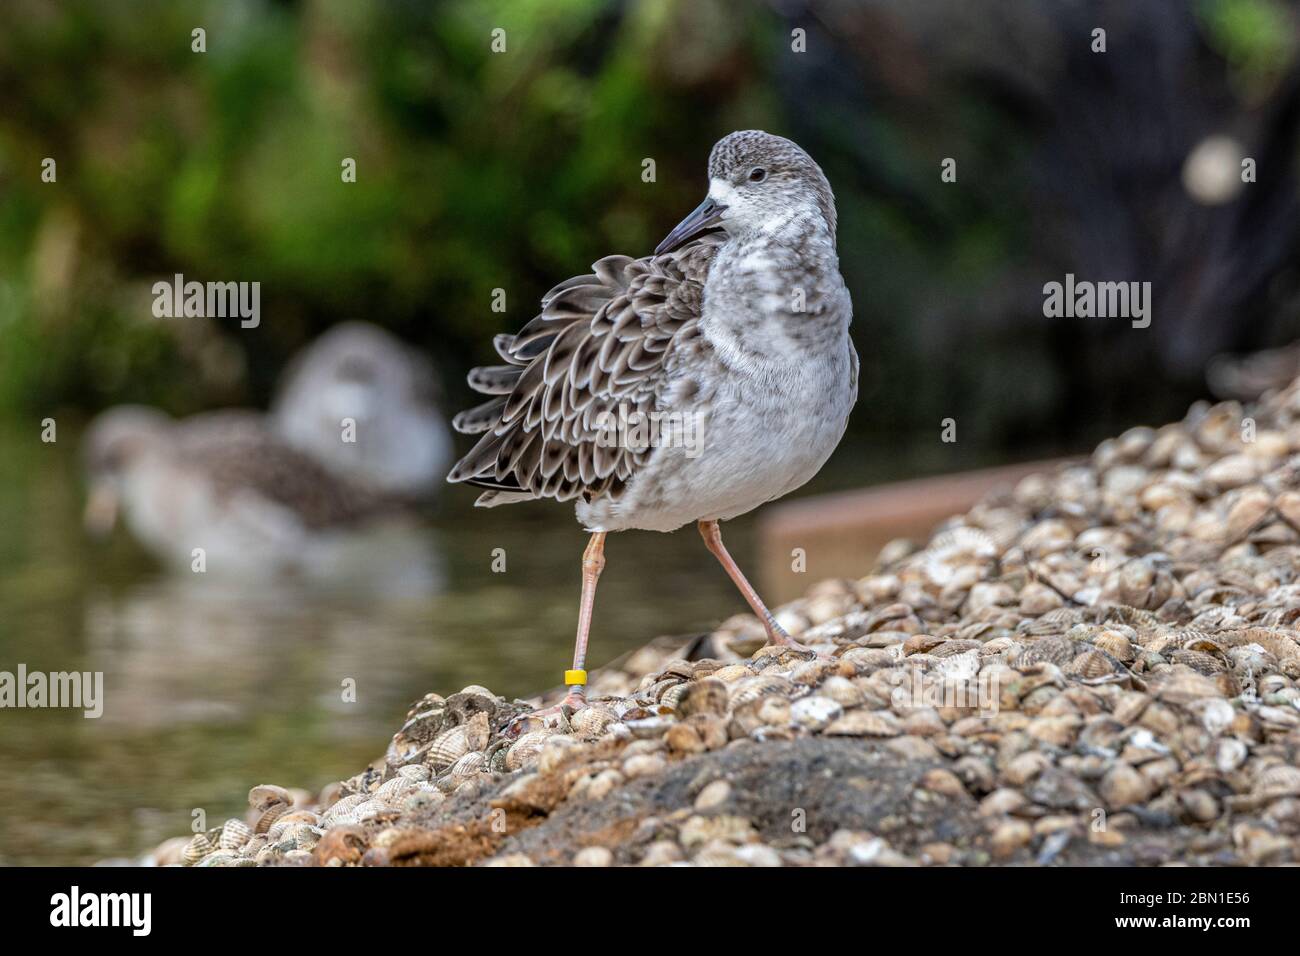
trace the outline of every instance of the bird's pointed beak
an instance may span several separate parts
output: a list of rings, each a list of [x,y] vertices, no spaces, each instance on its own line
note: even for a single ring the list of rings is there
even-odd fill
[[[107,482],[99,482],[90,489],[82,519],[87,532],[95,538],[104,538],[111,532],[116,522],[119,500],[116,490]]]
[[[698,235],[721,224],[722,214],[727,207],[718,203],[711,198],[708,198],[676,226],[655,249],[656,256],[672,250]]]

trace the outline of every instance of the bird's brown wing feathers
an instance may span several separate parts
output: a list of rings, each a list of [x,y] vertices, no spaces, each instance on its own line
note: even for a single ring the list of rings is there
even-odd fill
[[[447,480],[488,488],[480,504],[502,495],[508,500],[617,496],[651,451],[611,444],[609,431],[602,431],[602,412],[618,417],[620,405],[630,413],[651,411],[664,378],[666,360],[683,340],[696,334],[708,269],[724,236],[710,233],[669,253],[637,259],[612,255],[593,264],[593,274],[574,277],[556,286],[543,298],[542,311],[515,336],[498,335],[493,343],[506,364],[472,369],[467,380],[475,390],[492,398],[456,416],[452,424],[459,432],[483,435],[475,447],[455,466]]]

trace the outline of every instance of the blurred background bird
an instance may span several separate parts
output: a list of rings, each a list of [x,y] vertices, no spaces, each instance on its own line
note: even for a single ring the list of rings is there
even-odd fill
[[[168,566],[214,573],[223,577],[254,577],[291,571],[312,574],[327,571],[335,560],[335,546],[352,532],[376,520],[399,514],[398,504],[332,472],[312,458],[277,438],[256,413],[240,411],[206,413],[177,421],[150,407],[120,406],[105,412],[90,425],[83,445],[89,486],[85,520],[88,530],[101,536],[111,530],[119,514],[138,541]]]
[[[376,326],[353,322],[330,330],[291,363],[270,415],[250,409],[217,410],[174,420],[158,409],[135,405],[112,407],[92,421],[84,439],[88,494],[85,516],[87,530],[103,537],[121,516],[134,536],[167,565],[191,565],[195,548],[203,548],[207,570],[250,578],[281,570],[315,574],[339,570],[338,551],[357,531],[370,529],[379,521],[410,521],[412,505],[429,496],[451,449],[448,430],[435,401],[440,388],[431,363]]]
[[[427,498],[440,486],[452,452],[450,431],[438,403],[443,391],[431,361],[373,323],[347,322],[331,328],[306,348],[290,363],[271,409],[271,429],[285,441],[339,475],[384,494],[417,500]]]

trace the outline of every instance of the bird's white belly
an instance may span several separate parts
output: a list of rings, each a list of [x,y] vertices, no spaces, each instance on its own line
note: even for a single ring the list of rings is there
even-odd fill
[[[617,502],[600,501],[578,505],[577,516],[588,529],[611,531],[629,529],[670,531],[696,520],[728,520],[800,487],[818,472],[841,439],[856,392],[845,363],[829,362],[822,369],[783,379],[777,387],[758,388],[752,381],[741,388],[720,382],[702,425],[698,454],[692,457],[686,447],[658,447],[642,471],[634,475],[624,495]]]

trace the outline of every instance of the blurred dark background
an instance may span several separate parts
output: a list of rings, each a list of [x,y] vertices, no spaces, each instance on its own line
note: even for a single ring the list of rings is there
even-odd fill
[[[1216,352],[1252,350],[1296,338],[1297,8],[1279,0],[800,2],[545,0],[359,3],[337,0],[106,3],[8,0],[0,33],[0,413],[89,412],[119,401],[148,401],[181,413],[229,403],[263,403],[287,356],[328,325],[352,317],[378,322],[430,351],[448,377],[452,405],[462,403],[464,368],[489,356],[491,333],[524,323],[548,286],[610,251],[644,254],[705,192],[704,161],[712,141],[733,128],[760,127],[796,138],[822,163],[838,195],[842,267],[853,294],[864,388],[853,426],[865,439],[932,443],[942,418],[962,413],[958,455],[1022,455],[1029,449],[1077,447],[1136,420],[1165,420],[1204,392],[1203,365]],[[262,282],[262,326],[151,317],[151,283],[179,271],[189,278]],[[1082,279],[1153,282],[1153,321],[1147,330],[1117,319],[1044,319],[1042,286],[1070,272]],[[1256,180],[1207,199],[1188,186],[1196,151],[1210,141],[1200,166],[1256,160]],[[45,156],[58,160],[57,185],[38,178]],[[207,29],[207,53],[190,52],[192,27]],[[342,158],[357,159],[357,183],[340,182]],[[505,29],[507,53],[490,52],[492,29]],[[957,159],[957,183],[941,182],[941,162]],[[1093,28],[1106,29],[1107,52],[1091,51]],[[490,310],[494,288],[507,291],[507,312]],[[642,159],[656,160],[656,182],[642,182]],[[806,52],[791,51],[793,29],[806,30]]]

